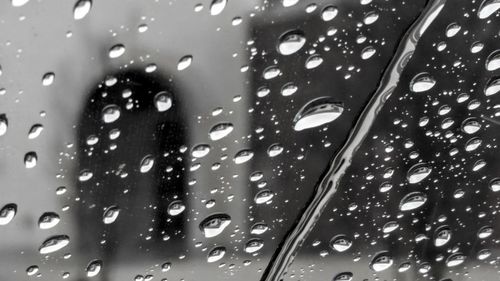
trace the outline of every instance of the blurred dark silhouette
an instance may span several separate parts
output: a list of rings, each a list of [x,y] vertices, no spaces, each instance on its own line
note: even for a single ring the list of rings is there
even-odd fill
[[[98,259],[103,261],[103,268],[97,277],[106,281],[108,272],[119,269],[115,264],[134,263],[144,257],[158,257],[165,258],[178,253],[183,247],[185,212],[173,216],[168,214],[169,204],[176,201],[185,205],[184,191],[184,169],[185,165],[181,147],[185,144],[185,128],[180,110],[180,97],[173,86],[159,72],[147,73],[140,69],[117,72],[94,84],[78,125],[78,158],[80,177],[87,171],[92,173],[92,177],[84,182],[80,179],[77,185],[80,201],[78,207],[79,251],[89,260]],[[114,222],[106,224],[103,219],[105,211],[113,206],[119,209],[119,214]],[[119,118],[109,123],[105,123],[104,114],[109,113],[109,121],[117,117],[117,107],[119,111]],[[147,165],[151,166],[151,160],[155,161],[148,172]],[[156,107],[156,102],[160,102],[160,107]]]

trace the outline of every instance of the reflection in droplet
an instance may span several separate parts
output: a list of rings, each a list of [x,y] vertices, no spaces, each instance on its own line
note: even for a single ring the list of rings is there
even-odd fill
[[[209,132],[209,136],[212,141],[216,141],[221,139],[227,136],[232,132],[234,128],[232,124],[231,123],[223,122],[225,123],[221,123],[217,124],[211,128]]]
[[[432,172],[432,168],[427,164],[425,163],[418,163],[413,166],[408,170],[407,174],[407,178],[410,184],[415,184],[420,182],[430,175],[429,174]]]
[[[38,221],[38,227],[41,229],[49,229],[55,226],[60,222],[60,218],[58,214],[53,212],[44,212],[40,217]]]
[[[164,112],[170,109],[172,105],[172,100],[168,92],[164,91],[161,91],[155,95],[154,100],[155,107],[157,108],[158,112]]]
[[[186,69],[191,65],[193,58],[191,55],[185,55],[187,56],[183,56],[179,61],[177,65],[177,70],[182,71]]]
[[[34,168],[37,164],[37,160],[38,160],[36,152],[34,152],[33,151],[25,154],[24,159],[24,163],[26,168]]]
[[[184,204],[181,200],[176,200],[172,202],[171,202],[168,207],[167,210],[168,214],[172,216],[176,216],[182,213],[185,209],[186,208]]]
[[[225,228],[231,223],[231,218],[229,215],[225,214],[214,214],[207,217],[200,223],[199,227],[202,232],[206,238],[209,238],[217,236],[222,233]]]
[[[117,58],[121,56],[125,53],[125,46],[122,44],[117,44],[113,46],[112,46],[109,51],[108,54],[110,58]]]
[[[52,236],[46,239],[42,244],[39,249],[40,254],[47,254],[55,252],[63,248],[68,245],[70,240],[68,235],[57,235],[56,236]]]
[[[215,247],[208,253],[207,257],[207,261],[208,263],[212,263],[218,261],[223,258],[226,252],[226,248],[224,247]]]
[[[343,110],[342,104],[335,102],[329,97],[320,97],[309,102],[302,107],[298,112],[294,118],[293,122],[295,131],[300,131],[311,128],[317,127],[331,122],[338,118],[342,114]]]
[[[500,69],[500,50],[495,50],[490,54],[486,60],[486,69],[489,71],[496,71],[494,70]]]
[[[111,224],[115,222],[118,217],[120,212],[120,208],[118,206],[114,205],[111,206],[107,208],[106,209],[103,214],[103,223],[106,224]]]
[[[409,211],[414,210],[420,207],[425,204],[427,200],[427,196],[424,194],[420,192],[411,192],[402,198],[399,205],[399,209],[402,211]]]
[[[393,263],[393,258],[387,253],[389,252],[381,252],[376,255],[375,255],[370,264],[370,268],[375,271],[378,272],[388,269]]]
[[[429,90],[435,86],[436,82],[433,77],[431,77],[428,73],[424,72],[418,74],[413,77],[410,83],[410,90],[417,93],[420,92],[424,92]]]
[[[500,9],[500,0],[483,0],[479,8],[477,13],[479,18],[481,19],[485,19],[492,15],[493,14],[498,10]]]
[[[336,251],[339,252],[343,252],[348,250],[352,245],[352,240],[348,238],[344,235],[338,235],[334,237],[333,237],[330,242],[330,247]]]
[[[155,162],[155,160],[153,156],[151,155],[147,155],[143,157],[140,163],[140,167],[139,169],[141,173],[146,173],[150,171],[153,166]]]
[[[75,5],[73,9],[73,16],[75,20],[79,20],[84,18],[90,11],[92,5],[92,1],[90,0],[79,0]]]
[[[224,9],[226,7],[227,1],[228,0],[213,0],[210,6],[210,14],[213,16],[220,14]]]
[[[0,225],[6,225],[12,221],[15,216],[17,212],[17,205],[13,203],[11,203],[3,206],[0,210]]]
[[[298,51],[305,45],[306,41],[306,39],[303,32],[299,30],[294,30],[287,32],[280,37],[278,47],[278,51],[283,55],[290,55],[297,52]]]
[[[102,266],[103,264],[101,260],[92,260],[87,266],[85,271],[86,271],[87,278],[88,277],[93,277],[99,274],[100,270],[101,272]]]

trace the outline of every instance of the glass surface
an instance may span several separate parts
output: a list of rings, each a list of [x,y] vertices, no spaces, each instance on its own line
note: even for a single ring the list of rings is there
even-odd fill
[[[0,280],[263,280],[330,280],[334,281],[383,280],[491,281],[500,279],[499,233],[500,189],[500,1],[496,0],[327,0],[104,0],[13,0],[0,2]]]

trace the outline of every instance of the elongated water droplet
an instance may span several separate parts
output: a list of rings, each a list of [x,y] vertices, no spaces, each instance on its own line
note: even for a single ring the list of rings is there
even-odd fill
[[[331,122],[338,118],[342,114],[343,110],[342,104],[335,102],[329,97],[320,97],[309,102],[302,107],[298,112],[294,118],[293,122],[295,131],[300,131],[311,128],[317,127]]]
[[[92,260],[87,266],[85,271],[86,271],[87,278],[88,277],[93,277],[98,275],[102,268],[103,262],[100,260],[95,259],[97,260]]]
[[[285,7],[290,7],[295,5],[300,1],[298,0],[283,0],[281,1],[284,8]]]
[[[279,40],[278,49],[279,53],[283,55],[290,55],[295,53],[301,49],[305,44],[306,40],[305,36],[303,32],[299,30],[293,30],[288,32],[287,32],[282,35]]]
[[[17,205],[13,203],[9,203],[11,204],[7,204],[0,209],[0,225],[6,225],[12,221],[15,216],[17,212]]]
[[[242,151],[237,152],[233,159],[233,160],[235,163],[236,164],[242,164],[248,161],[253,158],[254,153],[250,150],[246,149],[240,150]]]
[[[466,256],[461,253],[454,253],[448,257],[446,261],[446,265],[449,267],[454,267],[459,265],[465,262]]]
[[[420,192],[411,192],[402,198],[399,205],[399,209],[402,211],[409,211],[414,210],[420,207],[425,204],[427,200],[427,196],[424,194]]]
[[[436,83],[436,82],[432,76],[425,72],[423,72],[414,76],[410,83],[410,91],[418,93],[427,91],[434,87]]]
[[[322,10],[321,17],[323,20],[324,21],[330,21],[334,19],[337,15],[338,13],[338,9],[334,6],[331,5],[327,6]]]
[[[56,235],[48,238],[43,242],[39,249],[40,254],[47,254],[55,252],[63,248],[68,245],[70,240],[68,235]]]
[[[181,200],[176,200],[172,202],[171,202],[168,207],[167,210],[168,214],[172,216],[176,216],[182,213],[185,209],[186,208],[184,204]]]
[[[270,201],[274,196],[274,194],[269,190],[265,189],[257,193],[254,199],[255,203],[258,204],[262,204],[270,202]]]
[[[226,252],[226,248],[224,247],[215,247],[208,253],[207,257],[207,261],[208,263],[212,263],[218,261],[223,258]]]
[[[90,0],[80,0],[78,1],[77,1],[73,9],[73,16],[75,20],[80,20],[84,18],[90,11],[92,5],[92,1]]]
[[[437,229],[436,230],[434,237],[434,245],[437,247],[441,247],[447,244],[451,239],[452,234],[451,229],[447,226],[442,226]]]
[[[228,0],[213,0],[210,6],[210,14],[213,16],[220,14],[224,9],[226,7],[227,1]]]
[[[499,192],[500,190],[500,178],[496,178],[492,180],[491,180],[489,185],[490,189],[494,192]]]
[[[269,66],[271,67],[267,67],[263,72],[263,78],[267,80],[273,79],[273,78],[277,77],[281,73],[280,69],[276,66]]]
[[[254,238],[252,239],[251,239],[245,244],[244,251],[248,253],[254,253],[258,251],[263,248],[264,244],[263,240],[258,238]]]
[[[120,108],[116,105],[115,104],[111,104],[104,107],[102,111],[102,119],[104,123],[110,123],[114,122],[120,118],[121,112]]]
[[[155,160],[153,156],[151,155],[147,155],[143,157],[140,163],[140,167],[139,169],[141,173],[145,173],[149,172],[152,168],[155,162]]]
[[[57,225],[60,221],[60,218],[58,214],[53,212],[44,212],[40,217],[38,221],[38,227],[41,229],[48,229],[52,228]]]
[[[20,7],[24,5],[30,1],[31,0],[11,0],[11,2],[12,6],[16,7]]]
[[[361,58],[364,60],[366,60],[370,58],[376,53],[376,49],[372,46],[368,46],[364,48],[361,53]]]
[[[338,252],[344,252],[351,248],[352,244],[352,240],[347,237],[348,236],[342,235],[338,235],[334,237],[333,237],[330,242],[330,247],[334,250]]]
[[[194,147],[193,148],[191,152],[191,155],[196,158],[202,158],[206,156],[210,151],[210,146],[206,144],[201,144]]]
[[[185,55],[187,56],[183,56],[179,61],[177,66],[177,70],[181,71],[184,70],[190,66],[192,62],[193,58],[191,55]]]
[[[269,157],[275,157],[279,155],[283,152],[284,149],[282,145],[278,143],[274,143],[276,144],[273,144],[268,148],[267,153]]]
[[[322,64],[323,60],[323,59],[320,55],[316,54],[314,54],[307,58],[305,64],[306,69],[312,69],[316,68]]]
[[[415,184],[420,182],[429,176],[429,175],[432,171],[431,167],[428,164],[424,163],[419,163],[414,165],[408,170],[407,175],[408,182],[411,184]]]
[[[36,265],[31,265],[33,266],[29,266],[26,270],[26,274],[29,276],[32,276],[38,273],[39,271],[39,267]]]
[[[212,141],[216,141],[221,139],[227,136],[232,132],[234,128],[232,124],[230,123],[219,123],[212,127],[209,132],[209,136]]]
[[[451,24],[447,26],[446,31],[446,36],[450,38],[453,37],[460,31],[461,27],[461,26],[456,23],[451,23]]]
[[[0,114],[0,136],[2,136],[6,134],[8,127],[8,120],[5,114]]]
[[[110,58],[117,58],[121,56],[125,53],[125,46],[122,44],[117,44],[113,46],[110,49],[108,54]]]
[[[490,54],[486,60],[486,69],[489,71],[496,71],[494,70],[500,69],[500,50],[495,50]]]
[[[39,124],[34,124],[30,129],[28,134],[28,138],[30,139],[34,139],[38,137],[41,133],[43,129],[43,125]]]
[[[155,106],[159,112],[164,112],[168,110],[172,107],[172,100],[169,93],[165,91],[160,91],[162,92],[157,93],[154,98],[154,102]]]
[[[366,14],[363,20],[364,24],[369,25],[370,25],[377,21],[379,17],[379,14],[373,11]]]
[[[383,227],[383,233],[390,233],[394,231],[398,228],[399,228],[399,224],[395,221],[389,221],[391,222],[387,222]]]
[[[222,233],[225,228],[231,223],[231,218],[229,215],[225,214],[214,214],[205,218],[199,225],[200,229],[206,238],[209,238],[217,236]]]
[[[481,126],[479,120],[473,117],[469,118],[468,118],[462,122],[462,131],[468,134],[473,134],[480,130]]]
[[[500,0],[483,0],[479,8],[477,13],[479,18],[481,19],[485,19],[492,15],[493,14],[498,10],[500,9]]]
[[[120,208],[118,206],[114,205],[111,206],[107,208],[106,209],[103,214],[103,223],[106,224],[111,224],[115,222],[118,217],[120,212]]]
[[[383,271],[389,268],[393,263],[393,259],[389,254],[388,252],[381,252],[377,254],[376,254],[372,260],[370,264],[370,268],[375,271],[378,272]]]
[[[480,250],[477,254],[477,258],[480,260],[484,260],[491,256],[492,252],[491,250],[487,249],[484,249]]]
[[[495,78],[490,80],[485,88],[484,92],[486,96],[489,96],[494,95],[500,92],[500,78]]]
[[[254,235],[260,235],[266,232],[269,228],[266,224],[262,223],[257,223],[252,226],[250,233]]]
[[[37,164],[37,153],[32,151],[25,154],[24,159],[24,163],[26,168],[31,169],[29,168],[34,168]]]
[[[89,180],[93,177],[93,173],[89,170],[88,169],[84,169],[79,173],[79,177],[78,178],[80,182],[84,182]]]
[[[352,281],[353,279],[353,273],[349,272],[341,272],[334,277],[333,281]]]
[[[298,88],[295,84],[291,83],[288,83],[282,86],[281,91],[282,96],[290,96],[297,92]]]
[[[477,234],[478,238],[483,239],[490,237],[493,233],[494,230],[493,229],[491,226],[484,226],[479,230]]]

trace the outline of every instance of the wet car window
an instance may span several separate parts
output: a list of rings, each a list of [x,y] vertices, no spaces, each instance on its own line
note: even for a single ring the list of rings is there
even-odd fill
[[[12,0],[0,2],[0,259],[0,280],[263,280],[330,280],[334,281],[383,280],[491,281],[499,279],[500,138],[500,1],[398,0],[105,0]]]

